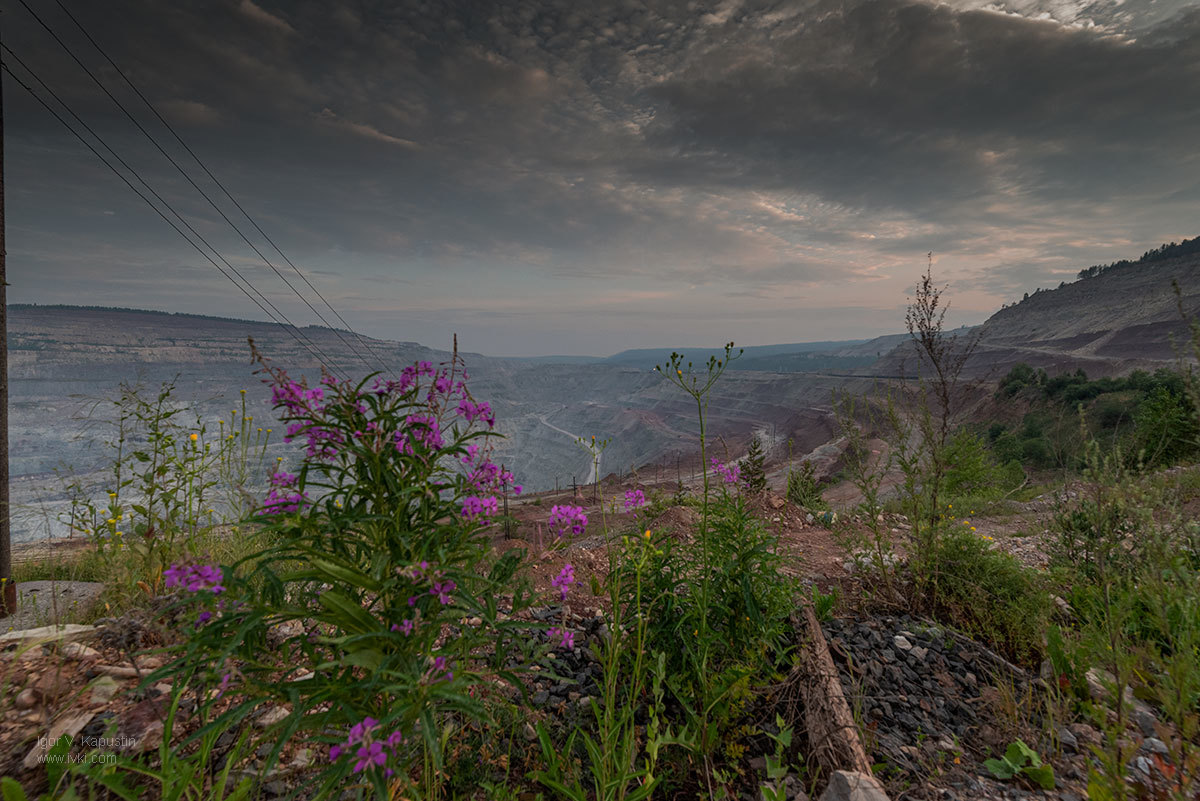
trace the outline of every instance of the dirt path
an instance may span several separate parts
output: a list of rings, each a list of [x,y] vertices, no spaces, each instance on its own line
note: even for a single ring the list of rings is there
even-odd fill
[[[545,415],[537,415],[538,420],[548,427],[571,438],[578,443],[585,443],[586,439],[556,426],[548,422]],[[590,471],[586,479],[583,484],[591,484],[595,482],[600,473],[599,469],[602,459],[600,458],[595,458],[589,461],[590,467]]]

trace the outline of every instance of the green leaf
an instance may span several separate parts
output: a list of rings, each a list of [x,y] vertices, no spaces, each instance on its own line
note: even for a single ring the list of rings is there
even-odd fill
[[[10,777],[2,777],[0,780],[0,797],[5,801],[27,801],[27,797],[23,787]]]
[[[73,738],[63,734],[49,750],[45,764],[49,787],[53,791],[57,790],[59,783],[68,763],[67,755],[71,747]]]
[[[365,633],[377,628],[376,621],[359,605],[341,593],[331,590],[319,594],[319,603],[335,615],[337,624],[345,631],[356,633]]]
[[[984,767],[988,769],[996,779],[1007,780],[1013,778],[1017,772],[1017,768],[1006,759],[989,759],[984,761]]]
[[[1018,739],[1009,746],[1004,757],[1015,766],[1019,767],[1028,763],[1030,766],[1035,767],[1041,765],[1041,760],[1037,753],[1021,740]]]
[[[370,648],[363,649],[354,651],[347,654],[341,660],[344,664],[361,667],[373,671],[377,671],[383,659],[383,654],[376,649]]]
[[[1027,777],[1039,785],[1042,789],[1049,790],[1055,788],[1055,779],[1052,765],[1040,765],[1035,767],[1027,767],[1022,770],[1023,775]]]
[[[314,558],[310,562],[316,569],[335,581],[372,592],[377,592],[382,588],[380,582],[364,573],[347,566],[322,559]]]
[[[126,784],[124,779],[120,774],[112,773],[102,773],[94,778],[108,790],[119,797],[128,801],[138,801],[141,797],[143,788],[131,788]]]

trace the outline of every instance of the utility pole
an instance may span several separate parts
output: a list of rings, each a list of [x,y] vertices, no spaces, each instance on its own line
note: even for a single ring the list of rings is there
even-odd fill
[[[0,619],[16,612],[17,592],[12,577],[11,531],[9,471],[8,408],[6,258],[4,203],[3,146],[4,139],[2,78],[0,78],[0,588]]]

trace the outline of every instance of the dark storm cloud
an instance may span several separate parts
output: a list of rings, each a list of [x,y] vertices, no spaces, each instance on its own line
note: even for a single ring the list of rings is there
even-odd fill
[[[1200,177],[1200,13],[1169,2],[1013,0],[982,9],[972,0],[936,6],[911,0],[662,2],[384,3],[123,0],[75,10],[83,22],[275,236],[327,281],[331,290],[376,320],[391,306],[409,310],[415,282],[447,316],[475,311],[534,317],[573,291],[597,292],[596,314],[636,314],[668,300],[698,315],[711,309],[687,294],[698,287],[730,298],[729,317],[786,317],[785,301],[849,308],[865,298],[888,310],[931,249],[960,277],[979,276],[975,305],[981,312],[1043,276],[1139,253],[1159,240],[1191,235]],[[80,270],[69,251],[99,252],[95,242],[121,234],[126,266],[178,262],[179,246],[10,83],[10,185],[23,195],[11,212],[18,233],[9,247],[61,266],[38,274],[55,284]],[[7,15],[6,40],[224,249],[240,245],[20,8]],[[50,2],[34,5],[123,99],[136,103]],[[168,296],[148,283],[147,298]]]
[[[1086,197],[1097,189],[1132,194],[1163,181],[1192,156],[1200,134],[1200,13],[1184,13],[1168,28],[1134,40],[983,11],[959,13],[950,8],[896,0],[869,0],[856,5],[814,4],[793,27],[754,32],[744,44],[715,46],[646,92],[665,104],[649,139],[695,167],[686,174],[728,176],[731,182],[757,186],[802,187],[847,204],[925,209],[938,216],[959,214],[963,204],[981,208],[1010,192],[1047,199]],[[732,154],[745,169],[737,173],[703,170],[705,162],[727,165]]]

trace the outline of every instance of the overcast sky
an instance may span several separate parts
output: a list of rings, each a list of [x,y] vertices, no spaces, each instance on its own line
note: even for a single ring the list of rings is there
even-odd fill
[[[974,323],[1035,287],[1053,287],[1085,266],[1136,256],[1159,243],[1200,235],[1200,6],[1175,0],[957,0],[943,5],[911,0],[658,2],[413,3],[244,0],[62,0],[260,224],[358,331],[445,347],[456,330],[465,349],[493,354],[610,353],[629,347],[861,338],[902,330],[905,298],[933,250],[935,276],[951,284],[952,323]],[[9,301],[131,306],[263,319],[261,313],[5,75]],[[3,0],[3,40],[295,322],[317,319],[232,232],[15,0]],[[51,0],[26,0],[185,167],[201,173]]]

